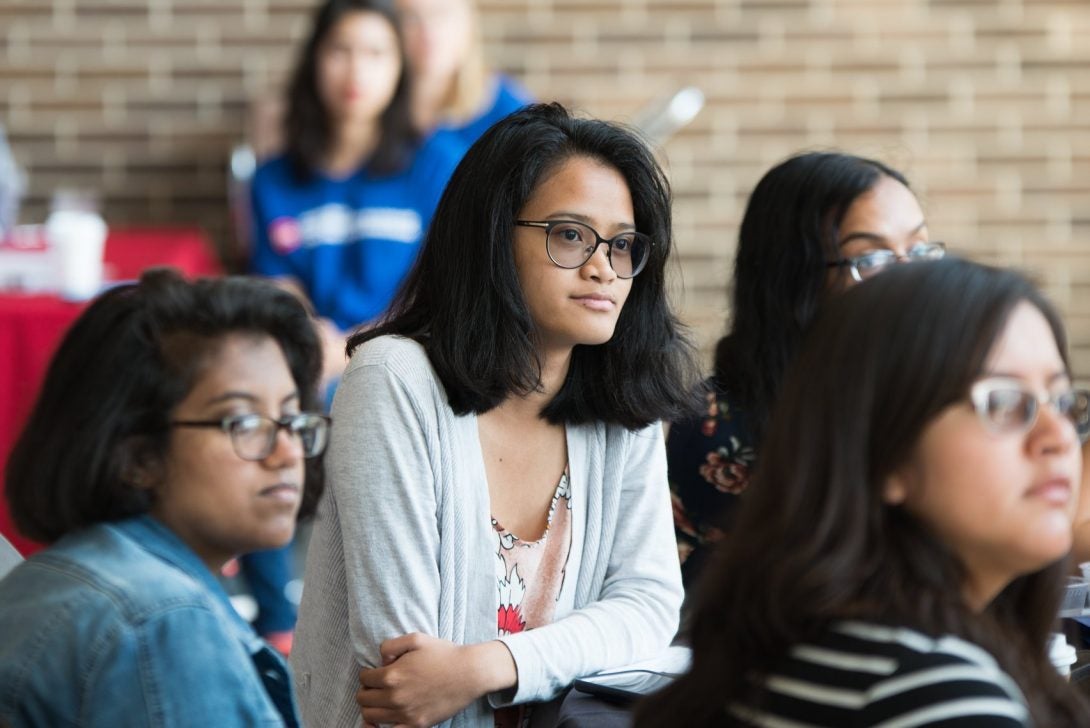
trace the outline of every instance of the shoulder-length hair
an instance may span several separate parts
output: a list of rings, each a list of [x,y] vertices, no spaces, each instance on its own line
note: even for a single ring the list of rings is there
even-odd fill
[[[646,268],[635,277],[612,338],[604,345],[575,347],[566,381],[541,414],[553,423],[608,422],[632,429],[690,411],[698,371],[691,347],[666,299],[666,264],[672,248],[670,191],[666,178],[647,147],[633,133],[605,121],[574,118],[559,104],[532,105],[497,123],[472,146],[452,176],[431,223],[418,260],[382,325],[349,338],[348,353],[365,341],[384,334],[398,334],[421,342],[445,388],[450,405],[458,414],[487,412],[509,396],[528,394],[539,385],[541,364],[536,353],[533,322],[517,278],[512,243],[517,215],[542,180],[567,159],[588,156],[616,169],[628,183],[637,229],[653,238],[652,254]]]
[[[357,12],[373,13],[385,19],[395,31],[401,68],[394,95],[379,120],[380,134],[374,153],[368,161],[369,168],[379,174],[393,173],[404,167],[418,138],[410,117],[409,74],[400,22],[392,0],[327,0],[315,10],[310,34],[302,47],[288,88],[285,124],[286,146],[285,153],[297,178],[307,181],[320,170],[332,143],[331,120],[319,92],[317,58],[322,46],[333,27],[346,15]]]
[[[808,152],[791,157],[766,172],[752,192],[742,220],[734,265],[731,330],[716,344],[715,377],[717,387],[750,413],[756,437],[760,438],[786,370],[796,354],[805,331],[826,294],[827,262],[838,259],[839,226],[851,205],[886,176],[908,186],[904,176],[880,162],[837,152]]]
[[[790,369],[765,439],[761,464],[733,532],[700,588],[692,632],[694,658],[691,673],[646,707],[641,725],[720,725],[728,703],[760,704],[762,679],[797,643],[813,638],[837,618],[873,618],[933,634],[954,634],[986,647],[1022,687],[1036,725],[1075,725],[1076,704],[1046,657],[1047,635],[1057,616],[1066,559],[1014,579],[981,614],[972,613],[963,598],[964,568],[954,553],[902,507],[888,505],[882,495],[887,478],[909,462],[926,427],[948,406],[966,398],[972,382],[984,373],[986,360],[1017,303],[1028,302],[1045,315],[1066,366],[1066,338],[1057,312],[1024,277],[1014,272],[953,259],[899,266],[829,302],[818,318],[797,361]]]
[[[469,123],[482,113],[486,104],[490,102],[488,96],[492,86],[492,73],[486,61],[481,39],[479,11],[474,0],[458,0],[465,3],[467,11],[470,15],[470,35],[466,55],[453,80],[452,86],[439,111],[439,122],[458,125]]]
[[[8,459],[5,474],[7,499],[16,526],[29,538],[49,543],[78,528],[147,512],[151,504],[149,490],[137,481],[146,473],[157,474],[169,448],[171,416],[229,335],[271,336],[283,353],[306,411],[318,408],[317,388],[321,369],[321,347],[307,311],[295,297],[265,281],[237,277],[186,282],[176,273],[162,268],[145,273],[138,283],[116,287],[97,298],[68,330],[50,364],[34,408]],[[320,457],[307,461],[302,516],[312,512],[324,484]]]

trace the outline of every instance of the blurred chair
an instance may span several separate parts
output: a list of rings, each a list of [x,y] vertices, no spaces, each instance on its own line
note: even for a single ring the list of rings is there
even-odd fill
[[[18,564],[23,561],[23,557],[4,536],[0,533],[0,580]]]
[[[687,86],[657,98],[650,102],[634,114],[630,123],[653,146],[658,147],[693,120],[702,109],[705,103],[705,96],[699,88],[692,86]]]
[[[250,183],[258,165],[279,153],[282,143],[283,102],[279,94],[264,94],[251,102],[244,139],[232,148],[227,169],[228,174],[227,187],[228,205],[236,244],[231,251],[230,267],[234,270],[247,270],[252,243],[250,195]]]

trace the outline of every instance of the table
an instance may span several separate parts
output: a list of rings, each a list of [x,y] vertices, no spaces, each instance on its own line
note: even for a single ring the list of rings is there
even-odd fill
[[[82,311],[86,303],[65,301],[54,295],[31,295],[0,292],[0,492],[4,486],[2,468],[32,406],[52,354],[68,327]],[[198,227],[130,227],[110,230],[104,252],[104,272],[108,281],[113,282],[136,279],[147,268],[162,266],[174,267],[189,277],[222,274],[222,268],[208,238]],[[27,555],[43,547],[20,536],[10,520],[5,501],[0,498],[0,530],[22,554]],[[42,454],[49,458],[59,454]]]
[[[558,717],[557,728],[631,728],[633,724],[633,716],[632,707],[600,698],[572,689],[562,701]]]

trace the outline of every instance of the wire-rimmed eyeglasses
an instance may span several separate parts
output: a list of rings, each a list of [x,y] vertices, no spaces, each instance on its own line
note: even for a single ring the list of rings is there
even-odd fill
[[[171,422],[171,426],[190,427],[212,427],[220,429],[229,435],[236,454],[242,459],[256,461],[266,459],[275,450],[277,434],[282,429],[299,438],[305,459],[315,457],[323,452],[327,443],[331,420],[328,416],[312,413],[304,413],[289,415],[276,419],[254,413],[228,416],[217,420],[176,420]]]
[[[849,267],[853,279],[859,283],[887,269],[894,264],[902,262],[915,262],[941,259],[945,256],[946,248],[943,242],[928,242],[918,244],[909,249],[904,255],[900,255],[890,250],[875,250],[864,254],[826,263],[826,267]]]
[[[1023,380],[1007,377],[989,377],[976,381],[970,389],[969,398],[979,418],[990,431],[997,433],[1023,433],[1029,431],[1035,424],[1041,407],[1047,405],[1072,422],[1080,441],[1085,441],[1090,433],[1090,390],[1069,388],[1053,393],[1042,399]]]
[[[546,231],[546,250],[551,261],[559,267],[567,269],[581,268],[592,257],[600,245],[607,244],[607,258],[618,277],[625,279],[635,277],[645,266],[652,251],[652,241],[649,235],[633,231],[622,233],[610,239],[603,238],[597,231],[584,223],[568,220],[533,221],[527,220],[517,220],[516,225],[541,228]]]

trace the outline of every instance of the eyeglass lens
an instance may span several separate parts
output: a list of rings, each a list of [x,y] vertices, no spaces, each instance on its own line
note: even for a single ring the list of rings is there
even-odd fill
[[[976,405],[978,410],[997,431],[1011,432],[1028,430],[1036,420],[1040,404],[1035,394],[1026,390],[1013,386],[978,389]],[[1090,433],[1090,392],[1083,390],[1069,390],[1050,396],[1050,403],[1056,411],[1068,418],[1075,426],[1081,438]]]
[[[287,429],[289,433],[298,436],[303,450],[303,456],[308,458],[317,456],[324,450],[328,436],[328,421],[319,415],[301,414],[284,418],[278,421],[261,415],[246,415],[232,421],[229,427],[230,435],[237,454],[244,459],[261,460],[269,456],[276,447],[276,438],[281,428]]]
[[[899,261],[899,256],[891,250],[879,250],[852,259],[853,265],[861,278],[868,278],[886,269]],[[945,248],[940,243],[930,243],[917,245],[909,249],[903,259],[912,262],[942,259],[945,254]]]
[[[596,231],[584,224],[573,222],[552,223],[546,239],[548,253],[553,262],[564,268],[577,268],[582,266],[592,257],[600,243],[600,237]],[[650,248],[650,241],[646,235],[634,232],[626,232],[606,241],[609,245],[609,260],[614,270],[620,278],[630,278],[640,272],[646,263]]]

